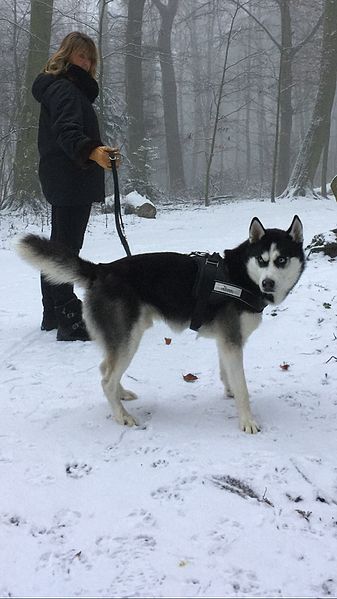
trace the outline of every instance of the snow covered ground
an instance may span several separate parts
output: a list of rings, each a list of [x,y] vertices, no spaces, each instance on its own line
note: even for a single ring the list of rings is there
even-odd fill
[[[61,343],[55,341],[55,332],[40,332],[39,274],[21,260],[12,249],[16,236],[24,231],[41,232],[39,219],[2,216],[0,246],[1,273],[0,286],[1,412],[0,433],[0,596],[69,597],[248,597],[337,596],[337,262],[313,254],[297,287],[279,309],[266,309],[262,326],[253,334],[245,349],[245,367],[253,411],[263,430],[252,436],[240,432],[233,400],[223,398],[214,343],[188,331],[176,336],[162,323],[147,332],[124,381],[140,398],[127,406],[141,424],[138,428],[123,428],[114,422],[100,386],[99,368],[100,349],[92,343]],[[267,227],[288,228],[295,212],[303,220],[306,245],[314,234],[336,227],[337,205],[335,201],[305,199],[272,203],[262,200],[230,202],[204,209],[159,209],[156,221],[127,216],[124,223],[132,251],[221,251],[246,239],[251,218],[257,215]],[[82,256],[102,262],[123,256],[111,215],[95,215],[91,220]],[[191,372],[199,377],[192,383],[185,382],[183,375]],[[173,338],[170,345],[165,344],[165,337]]]

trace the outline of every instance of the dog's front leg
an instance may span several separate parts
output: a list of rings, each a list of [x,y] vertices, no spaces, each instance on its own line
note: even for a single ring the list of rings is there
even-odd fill
[[[229,384],[226,370],[223,358],[219,349],[219,364],[220,378],[224,386],[225,395],[228,397],[234,397],[234,395],[231,389]]]
[[[225,385],[226,393],[229,387],[234,395],[237,406],[241,430],[252,434],[257,433],[260,429],[252,415],[249,402],[249,396],[243,366],[243,352],[241,348],[232,344],[228,344],[222,341],[218,344],[219,358],[221,366],[221,372],[225,372]]]

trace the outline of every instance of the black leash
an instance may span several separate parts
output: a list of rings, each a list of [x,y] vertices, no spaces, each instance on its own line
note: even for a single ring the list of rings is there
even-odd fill
[[[132,255],[126,238],[121,212],[121,208],[120,197],[118,177],[115,157],[112,155],[110,155],[111,166],[114,184],[114,204],[115,222],[117,231],[121,242],[128,257]]]

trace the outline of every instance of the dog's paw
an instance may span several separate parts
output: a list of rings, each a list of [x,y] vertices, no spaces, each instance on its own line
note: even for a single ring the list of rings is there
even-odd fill
[[[122,410],[117,413],[119,414],[115,414],[115,419],[119,424],[130,427],[135,425],[137,426],[138,424],[135,418],[129,414],[126,410]]]
[[[136,400],[138,397],[135,393],[130,390],[124,389],[122,386],[120,389],[120,399],[126,401]]]
[[[251,418],[245,418],[240,420],[240,427],[243,432],[250,434],[255,434],[261,430],[261,429],[257,423]]]

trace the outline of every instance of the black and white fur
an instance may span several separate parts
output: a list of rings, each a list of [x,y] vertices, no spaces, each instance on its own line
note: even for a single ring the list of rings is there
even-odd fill
[[[134,393],[123,388],[121,379],[137,350],[143,334],[157,318],[164,319],[174,329],[182,330],[189,327],[195,304],[195,298],[192,292],[197,272],[196,262],[188,255],[168,252],[143,254],[124,258],[108,264],[95,264],[80,258],[64,247],[36,235],[27,235],[18,242],[18,250],[21,256],[40,270],[53,284],[74,283],[86,288],[83,313],[89,333],[103,348],[104,358],[100,367],[104,392],[111,405],[114,417],[118,423],[131,426],[136,424],[134,417],[127,412],[121,401],[137,398]],[[297,282],[304,268],[303,233],[301,220],[295,216],[288,230],[265,229],[258,218],[253,218],[249,230],[249,239],[234,249],[224,251],[232,283],[263,297],[266,305],[281,303]],[[234,395],[238,411],[241,430],[254,434],[260,429],[251,413],[243,363],[243,346],[249,336],[260,324],[262,316],[244,305],[227,297],[221,305],[208,305],[205,320],[199,331],[200,336],[214,337],[218,348],[221,378],[227,395]]]

